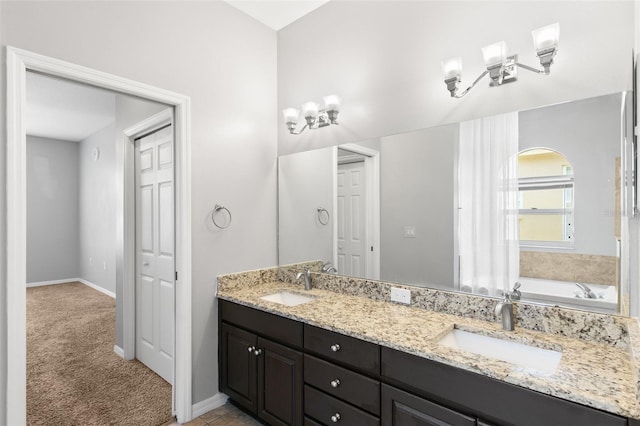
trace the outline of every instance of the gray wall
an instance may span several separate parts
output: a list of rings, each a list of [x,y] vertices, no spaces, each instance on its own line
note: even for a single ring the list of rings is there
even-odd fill
[[[3,46],[10,45],[184,94],[191,98],[192,274],[193,403],[198,403],[218,393],[217,355],[217,310],[215,301],[216,275],[269,266],[276,264],[276,227],[277,129],[280,115],[277,109],[276,33],[224,2],[109,2],[44,1],[40,2],[1,2],[0,38]],[[224,232],[211,231],[208,225],[208,214],[217,202],[229,207],[233,214],[233,224]],[[2,232],[0,273],[6,278],[6,240]],[[6,134],[0,134],[0,163],[5,164]],[[1,340],[3,366],[6,370],[6,332],[3,328]],[[0,200],[5,201],[5,176],[0,173]],[[0,89],[6,86],[4,67],[0,67]],[[6,128],[4,112],[0,117],[0,128]],[[1,208],[0,223],[5,223],[5,208]]]
[[[454,189],[455,161],[458,137],[458,125],[448,125],[404,134],[381,138],[381,256],[381,280],[444,288],[451,288],[454,282],[454,243],[455,239],[454,216],[454,201],[456,193]],[[404,238],[404,226],[415,226],[415,238]]]
[[[322,96],[336,92],[343,98],[343,106],[339,117],[340,125],[296,136],[289,135],[281,119],[279,123],[279,154],[367,139],[544,105],[622,91],[631,88],[631,55],[634,39],[634,2],[626,1],[512,1],[332,1],[278,32],[278,109],[299,105],[306,100],[322,101]],[[550,75],[544,77],[522,70],[517,83],[489,89],[486,78],[463,99],[451,99],[442,78],[440,61],[457,55],[463,58],[463,88],[468,86],[483,70],[482,47],[500,40],[506,40],[510,53],[519,53],[519,61],[532,66],[539,64],[532,46],[530,30],[558,21],[561,27],[560,48]],[[323,40],[309,49],[309,40]]]
[[[115,125],[111,124],[84,139],[80,144],[80,148],[78,162],[80,182],[79,188],[80,194],[79,208],[80,212],[80,272],[82,278],[111,292],[115,293],[116,226],[115,143]],[[97,147],[100,151],[99,161],[93,161],[92,150]]]
[[[79,222],[78,161],[79,143],[73,142],[28,136],[26,153],[27,175],[27,283],[68,279],[79,278]]]
[[[333,262],[333,232],[335,224],[334,201],[335,172],[337,167],[335,149],[330,147],[279,157],[279,242],[279,263],[283,265],[294,263],[319,260]],[[317,214],[318,207],[326,208],[330,214],[330,219],[327,225],[320,224]]]
[[[614,230],[614,211],[615,159],[621,155],[620,140],[620,126],[621,94],[610,95],[521,112],[519,116],[519,150],[540,147],[547,147],[562,153],[574,167],[574,242],[575,253],[616,256],[617,251]]]

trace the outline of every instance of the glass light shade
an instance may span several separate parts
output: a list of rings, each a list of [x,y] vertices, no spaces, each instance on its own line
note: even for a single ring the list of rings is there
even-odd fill
[[[339,96],[335,95],[328,95],[323,98],[326,110],[329,111],[333,110],[334,111],[340,111],[341,99]]]
[[[311,101],[303,104],[302,107],[303,117],[311,117],[315,118],[318,116],[319,110],[319,105],[316,103]]]
[[[289,123],[292,122],[297,123],[299,116],[299,110],[294,108],[287,108],[282,111],[285,123]]]
[[[532,33],[533,42],[535,50],[539,53],[539,52],[551,49],[556,49],[558,45],[559,35],[559,23],[555,23],[550,25],[549,25],[533,30]]]
[[[505,40],[500,42],[492,44],[488,46],[482,48],[482,51],[485,64],[487,68],[502,64],[505,62],[507,55],[507,49]]]
[[[462,71],[462,57],[455,57],[441,62],[443,75],[444,80],[447,80],[458,77],[461,77]]]

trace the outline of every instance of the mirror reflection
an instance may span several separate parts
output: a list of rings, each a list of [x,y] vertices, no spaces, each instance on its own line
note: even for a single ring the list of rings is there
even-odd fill
[[[618,311],[619,290],[626,263],[618,254],[628,238],[625,207],[631,190],[621,184],[626,169],[623,116],[627,95],[621,93],[435,127],[365,141],[287,155],[279,157],[279,264],[319,260],[332,263],[327,269],[343,275],[499,297],[519,281],[524,300],[613,313]]]

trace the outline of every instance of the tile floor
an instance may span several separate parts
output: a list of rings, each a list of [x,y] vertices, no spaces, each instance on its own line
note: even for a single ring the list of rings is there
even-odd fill
[[[184,426],[255,426],[262,425],[262,423],[246,414],[235,406],[228,402],[224,405],[206,413],[188,423],[181,425]],[[170,422],[162,426],[179,426],[180,424],[176,422]]]

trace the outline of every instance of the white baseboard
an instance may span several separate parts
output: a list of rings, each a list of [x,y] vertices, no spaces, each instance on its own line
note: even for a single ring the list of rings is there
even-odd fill
[[[80,278],[80,279],[76,280],[98,291],[115,299],[116,298],[116,294],[115,293],[105,289],[89,281]]]
[[[124,350],[117,345],[114,345],[114,352],[119,356],[124,359]]]
[[[81,280],[78,278],[70,278],[66,279],[54,280],[48,281],[44,281],[28,283],[27,282],[26,287],[35,287],[53,285],[69,283],[74,282],[78,282]]]
[[[200,416],[212,410],[220,407],[226,403],[228,399],[227,395],[223,393],[218,393],[212,397],[192,405],[192,419],[195,419]]]
[[[66,279],[46,281],[27,283],[25,287],[35,287],[53,285],[69,283],[74,282],[79,282],[89,287],[113,298],[116,298],[116,294],[97,285],[91,282],[81,278],[70,278]]]

